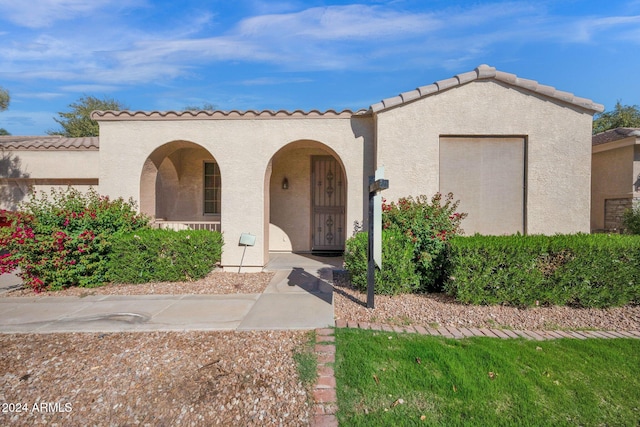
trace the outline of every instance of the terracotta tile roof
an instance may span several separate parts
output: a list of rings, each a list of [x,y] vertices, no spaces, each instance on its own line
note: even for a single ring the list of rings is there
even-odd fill
[[[633,137],[640,138],[640,128],[617,128],[602,132],[593,136],[592,139],[592,145],[594,146],[603,144],[627,138],[628,137]]]
[[[495,68],[483,64],[472,71],[460,74],[448,79],[438,81],[432,84],[418,88],[414,90],[402,93],[397,96],[385,99],[371,106],[370,111],[375,113],[442,92],[446,90],[478,80],[494,80],[535,93],[586,109],[593,112],[600,112],[604,111],[604,106],[585,98],[576,97],[572,93],[560,91],[553,87],[540,84],[537,81],[521,78],[516,75],[496,70]]]
[[[99,150],[99,137],[70,138],[59,136],[0,136],[0,147],[8,149],[31,150],[46,150],[50,149],[57,150]]]
[[[266,110],[259,111],[253,110],[241,111],[237,110],[225,111],[207,111],[203,110],[197,111],[172,111],[93,111],[90,117],[94,120],[125,120],[129,119],[140,120],[185,120],[196,119],[200,120],[205,119],[246,119],[263,118],[267,119],[274,118],[325,118],[329,117],[344,118],[352,117],[355,113],[351,110],[341,110],[343,111],[329,110],[323,112],[316,110],[307,111],[297,110],[291,112],[283,110],[276,111]]]

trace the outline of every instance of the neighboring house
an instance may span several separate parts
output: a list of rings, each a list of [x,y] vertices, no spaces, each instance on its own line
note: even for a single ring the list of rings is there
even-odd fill
[[[592,231],[612,231],[619,232],[623,230],[622,218],[624,211],[632,207],[634,202],[640,198],[640,128],[617,128],[594,135],[592,139],[592,184],[591,227]]]
[[[0,209],[15,210],[20,202],[26,199],[31,191],[42,191],[48,193],[52,187],[65,187],[71,185],[82,191],[86,191],[91,187],[98,188],[99,151],[99,142],[97,137],[77,138],[67,138],[59,136],[0,136]]]
[[[391,186],[383,195],[388,201],[411,195],[453,192],[461,201],[460,210],[470,214],[462,224],[467,234],[556,233],[590,232],[591,127],[593,113],[604,111],[602,105],[483,65],[472,71],[383,100],[360,112],[212,111],[165,112],[95,111],[91,117],[100,123],[99,157],[87,161],[102,194],[139,199],[140,210],[173,227],[175,223],[221,229],[225,239],[222,265],[238,268],[244,249],[237,244],[242,232],[256,235],[256,245],[247,250],[243,263],[247,271],[261,269],[273,251],[313,252],[342,250],[354,224],[367,218],[368,177],[381,165]],[[28,149],[16,152],[29,174],[35,174]],[[58,164],[52,155],[42,174],[54,173]],[[51,154],[59,152],[53,148],[44,151]]]

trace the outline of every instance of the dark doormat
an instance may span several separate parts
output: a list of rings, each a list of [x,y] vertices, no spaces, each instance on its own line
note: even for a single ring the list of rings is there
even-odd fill
[[[336,257],[343,256],[344,252],[345,251],[314,251],[313,250],[312,255],[322,257]]]

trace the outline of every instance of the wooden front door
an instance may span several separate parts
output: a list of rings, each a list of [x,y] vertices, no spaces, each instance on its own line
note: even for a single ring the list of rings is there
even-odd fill
[[[312,175],[311,179],[312,185],[312,251],[329,251],[344,250],[345,236],[345,212],[346,188],[343,171],[337,160],[331,156],[312,156]]]

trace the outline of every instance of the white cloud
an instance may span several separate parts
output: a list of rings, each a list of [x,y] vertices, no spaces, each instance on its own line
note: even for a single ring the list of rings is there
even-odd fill
[[[486,53],[506,43],[516,42],[521,44],[545,42],[580,43],[589,42],[604,34],[638,42],[638,16],[616,17],[556,17],[538,3],[506,2],[443,9],[420,13],[402,11],[387,1],[377,5],[357,4],[337,6],[302,8],[300,1],[277,2],[249,1],[256,9],[270,13],[241,19],[225,33],[212,33],[213,12],[186,10],[183,16],[172,17],[172,26],[160,21],[154,30],[133,27],[115,12],[109,21],[91,20],[92,30],[81,36],[67,29],[17,37],[0,45],[0,77],[20,80],[37,79],[68,82],[67,88],[109,89],[121,85],[168,81],[175,78],[196,76],[201,67],[210,68],[225,62],[260,63],[295,71],[365,69],[387,69],[455,64],[458,69],[463,63],[483,61]],[[0,11],[16,21],[26,20],[34,27],[48,25],[58,20],[87,15],[108,7],[108,0],[36,0],[32,1],[0,0]],[[255,79],[244,82],[253,85],[279,84],[276,80]],[[139,5],[141,1],[131,0],[124,5]]]
[[[0,13],[7,19],[19,26],[24,26],[30,28],[41,28],[50,26],[55,22],[61,20],[70,20],[78,17],[87,16],[98,10],[106,7],[113,3],[111,0],[31,0],[27,1],[11,0],[0,0]],[[120,2],[118,8],[134,2],[132,1]]]
[[[446,24],[442,20],[434,18],[432,14],[426,14],[404,13],[379,7],[356,4],[355,5],[335,6],[308,9],[295,13],[265,15],[249,18],[240,23],[237,31],[241,36],[253,38],[260,37],[266,37],[270,39],[277,39],[301,37],[305,39],[319,40],[372,39],[386,38],[401,39],[413,34],[422,34],[441,28]]]
[[[63,86],[59,89],[66,92],[91,93],[108,93],[116,91],[120,89],[120,86],[110,85],[87,84],[83,85],[71,85]]]
[[[37,92],[33,93],[25,92],[14,93],[14,98],[17,99],[23,98],[26,99],[36,99],[49,101],[55,99],[65,96],[61,93],[57,92]]]
[[[632,36],[638,34],[638,27],[640,24],[640,15],[634,16],[615,16],[607,17],[587,18],[577,21],[573,26],[574,31],[570,34],[574,42],[589,42],[596,41],[596,39],[611,30],[616,30],[617,34],[613,37],[622,38],[640,43],[640,38]]]
[[[15,40],[10,45],[0,45],[0,55],[3,59],[1,61],[36,61],[41,62],[53,60],[70,59],[76,57],[75,55],[81,48],[76,40],[63,39],[44,34],[36,36],[34,39]]]

